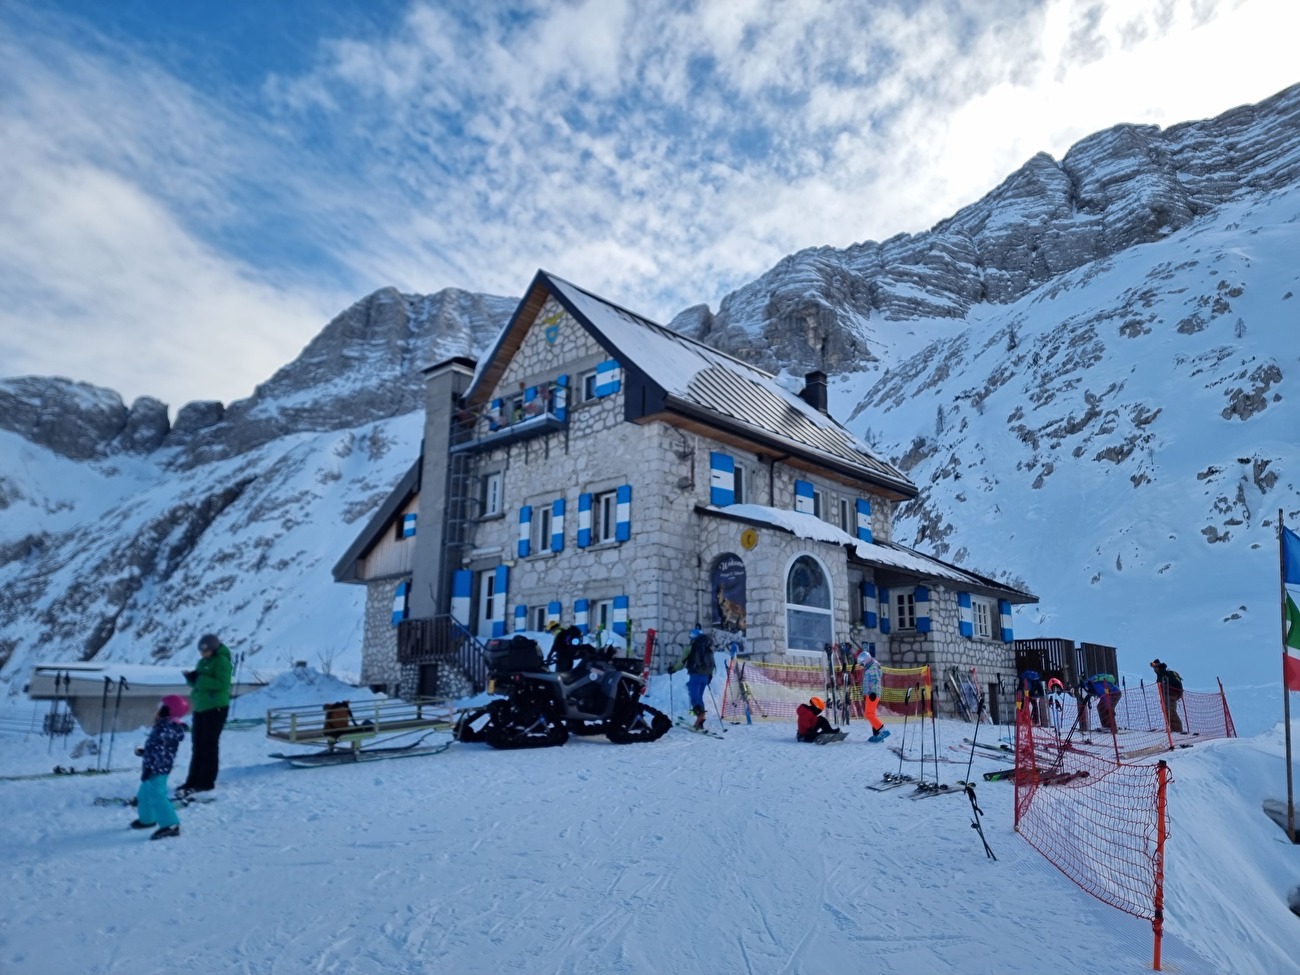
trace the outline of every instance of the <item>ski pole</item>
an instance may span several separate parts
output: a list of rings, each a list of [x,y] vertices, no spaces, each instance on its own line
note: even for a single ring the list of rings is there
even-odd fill
[[[940,773],[939,766],[939,758],[937,744],[937,709],[932,706],[931,710],[933,742],[934,746],[934,755],[936,780],[935,778],[936,788],[939,784]]]
[[[234,705],[239,696],[239,679],[245,654],[242,650],[235,658],[235,667],[232,684],[232,699],[229,717],[233,717]]]
[[[906,688],[905,692],[904,707],[904,722],[899,750],[899,765],[898,776],[901,781],[903,757],[905,753],[906,738],[908,717],[910,712],[909,704],[910,696],[914,686],[920,685],[914,685]]]
[[[978,744],[978,736],[979,728],[984,709],[984,698],[982,695],[978,697],[975,727],[971,741],[970,755],[968,759],[968,766],[964,781],[970,783],[970,776],[975,750]]]
[[[921,766],[919,780],[922,785],[924,783],[925,769],[924,732],[924,720],[926,708],[926,689],[923,684],[920,688],[920,709],[919,713],[920,717],[920,762]]]
[[[119,676],[112,727],[110,734],[110,741],[106,765],[108,769],[112,768],[111,762],[115,740],[116,729],[120,710],[120,703],[123,689],[129,687],[124,677]]]
[[[717,715],[721,729],[724,733],[728,730],[725,725],[725,723],[722,719],[721,712],[718,706],[716,697],[711,689],[711,682],[706,686],[709,693],[710,698],[713,703],[715,710],[715,714]]]
[[[54,678],[55,692],[51,702],[51,706],[50,715],[48,719],[48,726],[46,730],[48,735],[47,748],[47,755],[50,752],[55,730],[57,726],[57,722],[59,695],[59,691],[62,674],[56,671]]]
[[[104,686],[101,703],[101,718],[96,751],[96,769],[99,770],[101,760],[103,756],[103,739],[107,709],[108,690],[112,683],[111,678],[106,675],[103,675]]]

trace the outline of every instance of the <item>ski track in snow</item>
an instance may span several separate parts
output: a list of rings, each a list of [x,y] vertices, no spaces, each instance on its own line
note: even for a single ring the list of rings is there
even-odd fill
[[[1012,831],[1010,783],[980,783],[984,830],[998,861],[985,858],[964,796],[907,799],[908,788],[878,794],[864,787],[897,767],[897,756],[858,737],[817,749],[798,744],[785,723],[729,727],[723,740],[673,731],[657,743],[615,747],[602,737],[574,738],[562,748],[509,752],[458,744],[442,755],[319,769],[292,769],[265,756],[278,749],[259,729],[226,731],[218,801],[181,809],[182,838],[156,843],[125,827],[133,810],[94,807],[93,796],[133,793],[135,774],[0,783],[0,884],[15,893],[0,932],[0,971],[7,973],[239,972],[248,975],[323,973],[726,973],[795,975],[863,969],[876,973],[1146,972],[1151,968],[1151,926],[1089,898]],[[1277,853],[1282,834],[1260,816],[1249,835],[1264,847],[1258,863],[1227,868],[1239,807],[1221,802],[1225,787],[1252,793],[1225,771],[1245,755],[1244,783],[1280,770],[1275,740],[1226,742],[1175,755],[1165,967],[1184,973],[1283,973],[1290,970],[1296,926],[1276,888],[1300,879],[1296,852]],[[44,739],[0,739],[0,758],[8,768],[45,759]],[[961,740],[970,726],[940,721],[940,746]],[[1218,964],[1225,943],[1251,946],[1251,956]],[[976,755],[973,774],[1003,765]],[[188,764],[188,742],[179,755],[174,781]],[[940,773],[950,783],[966,772],[954,766]]]

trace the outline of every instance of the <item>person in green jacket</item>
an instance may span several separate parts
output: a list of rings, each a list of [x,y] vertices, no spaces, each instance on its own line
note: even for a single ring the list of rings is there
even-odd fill
[[[185,672],[185,678],[192,688],[190,698],[192,710],[192,750],[190,767],[185,781],[177,790],[178,796],[214,790],[219,768],[219,739],[228,715],[231,688],[232,666],[230,651],[215,634],[206,634],[199,639],[200,660],[194,671]]]

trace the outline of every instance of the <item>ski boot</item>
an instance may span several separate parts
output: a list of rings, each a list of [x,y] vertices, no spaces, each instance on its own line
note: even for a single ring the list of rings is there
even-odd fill
[[[703,707],[701,707],[693,710],[696,716],[693,730],[700,731],[704,730],[706,713]]]

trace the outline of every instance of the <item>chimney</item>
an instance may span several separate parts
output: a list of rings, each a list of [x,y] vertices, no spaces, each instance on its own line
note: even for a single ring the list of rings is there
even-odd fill
[[[828,406],[827,383],[827,377],[825,373],[820,371],[813,371],[806,374],[805,379],[805,386],[799,395],[805,402],[826,415]]]

